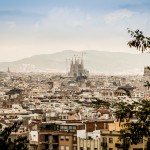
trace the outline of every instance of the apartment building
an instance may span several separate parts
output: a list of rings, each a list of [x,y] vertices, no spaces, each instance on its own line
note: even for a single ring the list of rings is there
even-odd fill
[[[102,130],[101,133],[101,150],[149,150],[150,148],[150,138],[148,138],[140,139],[136,145],[126,141],[119,140],[120,132],[119,134],[120,129],[119,122],[114,122],[116,123],[110,123],[108,126],[108,130]]]
[[[77,130],[79,130],[84,129],[84,125],[81,123],[70,123],[62,122],[58,122],[56,123],[42,123],[39,128],[38,138],[39,138],[38,146],[38,150],[77,150],[77,133],[76,135]]]
[[[92,132],[86,132],[86,130],[78,130],[77,133],[77,147],[78,149],[76,150],[100,150],[100,130],[95,130]]]

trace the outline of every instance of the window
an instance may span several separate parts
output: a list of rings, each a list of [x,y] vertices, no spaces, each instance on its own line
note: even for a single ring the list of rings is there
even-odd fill
[[[73,141],[76,141],[77,140],[75,135],[74,137],[73,135]]]
[[[94,148],[94,150],[97,150],[97,148]]]
[[[83,147],[80,147],[80,150],[83,150]]]
[[[113,143],[113,138],[109,138],[109,143]]]
[[[52,141],[53,137],[52,135],[49,135],[49,141]]]
[[[143,143],[143,139],[141,138],[140,138],[138,143]]]
[[[64,150],[64,146],[60,146],[60,150]]]
[[[68,119],[68,116],[63,116],[64,121],[65,120]]]
[[[60,130],[67,130],[69,128],[66,126],[60,126]]]
[[[69,126],[69,130],[72,130],[74,128],[71,126]]]
[[[105,137],[103,137],[103,142],[106,143],[107,142],[107,138]]]
[[[66,146],[66,150],[69,150],[69,146]]]
[[[60,126],[60,130],[63,130],[63,126]]]
[[[113,150],[113,148],[109,148],[109,150]]]
[[[45,141],[48,141],[48,135],[45,135]]]
[[[66,141],[69,141],[69,136],[67,136],[65,137]]]
[[[141,138],[134,141],[138,143],[143,143],[143,139]]]
[[[64,130],[67,130],[69,128],[66,126],[64,126]]]
[[[77,147],[75,146],[73,146],[73,150],[77,150]]]
[[[60,136],[60,140],[64,140],[64,136]]]
[[[76,130],[76,126],[73,126],[73,130]]]
[[[87,146],[87,150],[90,150],[89,146],[88,148]]]

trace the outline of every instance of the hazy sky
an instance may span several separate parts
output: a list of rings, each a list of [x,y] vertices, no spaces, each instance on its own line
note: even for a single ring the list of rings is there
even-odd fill
[[[11,61],[16,60],[38,54],[42,54],[53,53],[58,51],[67,50],[79,50],[77,51],[88,50],[113,51],[136,52],[136,49],[130,49],[126,44],[130,37],[125,28],[129,28],[133,30],[139,29],[143,31],[146,35],[150,36],[150,0],[0,0],[0,62],[5,61]]]

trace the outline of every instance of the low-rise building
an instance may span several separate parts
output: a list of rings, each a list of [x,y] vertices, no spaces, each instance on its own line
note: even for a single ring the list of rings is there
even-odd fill
[[[53,150],[77,150],[77,130],[80,130],[84,128],[84,125],[81,123],[75,123],[57,122],[53,122],[49,123],[42,123],[40,126],[38,135],[39,139],[38,146],[38,150],[48,150],[46,149]]]
[[[150,143],[150,138],[146,138],[140,139],[138,143],[136,145],[131,143],[127,141],[123,141],[119,139],[120,135],[120,134],[119,130],[120,132],[121,126],[120,127],[119,122],[114,122],[116,123],[112,123],[108,125],[108,130],[102,130],[101,133],[101,150],[146,150],[144,149],[149,150],[150,146],[148,149],[149,141]]]

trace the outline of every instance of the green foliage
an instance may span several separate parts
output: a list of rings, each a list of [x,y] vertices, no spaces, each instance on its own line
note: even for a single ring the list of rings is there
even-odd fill
[[[139,102],[134,102],[131,104],[123,103],[123,102],[119,104],[118,105],[117,109],[116,114],[117,119],[122,123],[123,129],[120,131],[121,135],[120,139],[131,141],[131,143],[136,144],[140,141],[139,140],[144,138],[145,137],[150,137],[150,100],[143,99]],[[130,47],[134,47],[136,48],[143,53],[144,51],[148,51],[149,53],[150,47],[150,37],[148,37],[144,36],[142,31],[138,30],[132,31],[129,29],[127,29],[129,34],[130,34],[133,39],[132,40],[128,42],[128,44]],[[149,89],[150,85],[150,84],[147,80],[146,83],[143,85]],[[132,119],[134,118],[135,120]]]
[[[106,101],[98,99],[97,97],[96,100],[97,101],[92,102],[94,106],[94,107],[98,108],[102,108],[100,107],[108,109],[110,107],[110,103]]]
[[[12,140],[11,142],[10,135],[13,131],[16,132],[17,132],[19,128],[22,123],[18,123],[16,122],[10,127],[6,127],[2,132],[1,130],[0,137],[0,149],[3,150],[27,150],[28,148],[28,140],[26,136],[18,136],[17,139],[16,138],[13,142]]]
[[[148,88],[149,91],[150,85],[149,81],[146,81],[144,85],[144,86]]]
[[[120,130],[121,135],[120,139],[127,140],[125,141],[130,141],[131,143],[136,144],[138,143],[140,139],[143,139],[143,137],[150,137],[150,101],[145,99],[138,102],[134,102],[131,104],[129,104],[125,102],[120,102],[116,104],[116,110],[117,108],[116,115],[116,116],[118,120],[121,124],[123,128],[122,127],[121,132]]]
[[[117,120],[121,122],[124,122],[124,120],[129,121],[131,117],[132,119],[133,115],[134,110],[133,112],[134,105],[132,104],[130,104],[126,102],[120,102],[115,104],[116,108],[117,109],[115,113],[116,113]]]
[[[134,47],[138,49],[136,50],[142,51],[142,53],[145,51],[149,51],[150,49],[150,37],[148,37],[144,36],[142,31],[138,30],[138,29],[134,31],[132,31],[129,29],[127,29],[129,34],[130,34],[133,39],[132,40],[128,42],[128,44],[130,47]]]
[[[116,90],[115,94],[118,93],[119,94],[120,92],[121,95],[125,95],[131,98],[131,91],[127,89],[121,88],[120,88]]]

